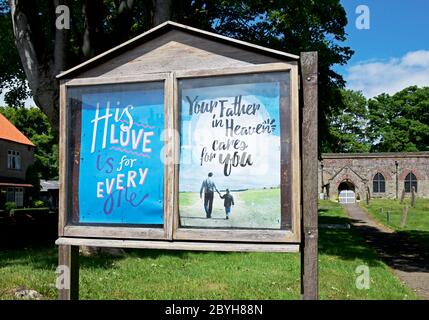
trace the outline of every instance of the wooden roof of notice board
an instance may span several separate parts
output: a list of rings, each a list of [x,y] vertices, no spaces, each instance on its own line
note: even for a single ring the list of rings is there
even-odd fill
[[[193,35],[205,38],[209,40],[233,46],[245,50],[280,59],[287,61],[295,61],[299,60],[299,56],[292,54],[249,43],[244,41],[239,40],[191,27],[171,21],[168,21],[152,29],[111,49],[68,70],[63,72],[56,77],[59,79],[71,78],[74,76],[97,66],[105,62],[114,58],[123,53],[158,37],[170,31],[175,30],[181,31]]]

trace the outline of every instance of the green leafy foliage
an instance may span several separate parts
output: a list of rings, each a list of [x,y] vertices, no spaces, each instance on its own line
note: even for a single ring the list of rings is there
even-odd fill
[[[333,152],[366,152],[370,151],[371,145],[367,136],[368,114],[367,101],[361,92],[349,90],[342,90],[341,95],[345,109],[339,110],[330,117],[330,135],[335,139],[336,143],[331,146],[330,151]]]
[[[341,90],[341,94],[344,108],[329,118],[329,124],[330,136],[334,138],[336,142],[329,147],[329,152],[404,152],[429,151],[429,87],[419,88],[415,86],[411,86],[393,95],[383,94],[368,100],[359,92],[348,90]]]
[[[17,206],[15,202],[6,202],[5,205],[5,210],[8,214],[9,213],[13,210],[17,208]]]
[[[369,116],[369,133],[368,135],[372,145],[371,151],[384,152],[400,152],[429,151],[429,87],[418,88],[416,85],[405,89],[391,96],[387,94],[382,94],[368,101]]]
[[[0,0],[0,92],[5,94],[4,99],[8,105],[23,106],[25,99],[29,98],[30,92],[27,85],[24,71],[22,67],[19,55],[14,43],[14,39],[12,27],[12,20],[11,20],[8,8],[7,1],[3,0]]]
[[[35,200],[33,203],[33,207],[36,208],[41,208],[46,207],[46,206],[43,200]]]
[[[50,179],[58,177],[58,138],[54,133],[46,116],[37,107],[29,108],[0,107],[0,112],[28,138],[36,145],[34,156],[34,165],[27,170],[27,178],[37,185],[39,184],[37,181],[37,177],[44,179]]]

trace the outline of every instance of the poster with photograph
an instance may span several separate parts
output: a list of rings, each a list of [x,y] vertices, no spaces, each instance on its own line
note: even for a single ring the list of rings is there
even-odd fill
[[[279,229],[281,224],[280,161],[281,154],[280,129],[280,81],[264,81],[256,77],[254,82],[249,81],[249,76],[236,76],[230,81],[227,77],[213,81],[208,78],[201,80],[181,80],[179,84],[180,108],[180,124],[181,136],[179,182],[179,204],[180,226],[186,228],[224,228]]]
[[[162,82],[159,86],[131,85],[112,86],[107,89],[105,85],[102,90],[82,94],[81,129],[81,139],[78,194],[79,204],[79,223],[130,224],[163,225],[164,181],[164,168],[161,158],[163,143],[161,139],[161,134],[164,129],[164,94]]]

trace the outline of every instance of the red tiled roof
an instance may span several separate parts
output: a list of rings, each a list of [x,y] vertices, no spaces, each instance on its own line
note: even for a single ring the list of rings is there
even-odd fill
[[[0,139],[8,140],[14,142],[31,146],[36,146],[22,133],[5,117],[1,114],[0,115]]]

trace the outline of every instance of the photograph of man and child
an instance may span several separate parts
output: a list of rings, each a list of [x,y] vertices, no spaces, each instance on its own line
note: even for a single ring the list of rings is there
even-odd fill
[[[209,172],[207,178],[202,183],[200,191],[200,198],[204,200],[204,208],[206,214],[206,218],[210,219],[212,214],[214,198],[214,192],[216,191],[220,198],[224,200],[224,206],[225,210],[226,218],[224,218],[228,220],[231,213],[232,206],[234,206],[234,199],[230,192],[230,191],[227,187],[226,192],[223,196],[217,188],[213,180],[212,181],[213,173]],[[205,198],[203,199],[203,193]]]
[[[280,229],[281,212],[280,179],[280,149],[281,144],[280,133],[280,82],[274,81],[271,78],[250,83],[247,79],[242,83],[228,80],[212,83],[190,83],[181,89],[180,134],[180,167],[178,181],[179,193],[178,206],[180,227],[187,228]],[[205,112],[190,112],[190,108],[195,106],[194,99],[200,107],[213,105],[212,110]],[[240,99],[239,107],[248,109],[258,105],[254,112],[244,113],[237,112],[237,99]],[[269,128],[261,131],[254,128]],[[235,131],[228,130],[233,127]]]

